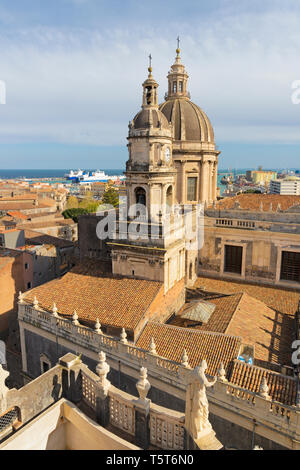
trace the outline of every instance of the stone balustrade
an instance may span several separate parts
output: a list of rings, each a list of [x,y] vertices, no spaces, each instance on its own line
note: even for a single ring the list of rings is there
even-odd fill
[[[165,384],[170,384],[181,392],[181,397],[185,396],[186,385],[191,369],[186,365],[169,360],[130,344],[83,326],[72,324],[72,320],[65,319],[27,304],[22,300],[19,304],[19,319],[66,339],[73,343],[84,347],[97,353],[101,351],[107,354],[109,359],[119,361],[134,370],[139,371],[142,366],[147,368],[149,377],[155,378]],[[265,429],[272,428],[274,441],[289,448],[300,448],[300,408],[296,406],[287,406],[241,388],[225,381],[221,377],[214,386],[206,391],[213,413],[223,417],[226,411],[228,417],[237,417],[237,423],[242,415],[250,424],[254,422]],[[150,419],[151,443],[156,446],[163,448],[166,442],[171,442],[171,434],[174,444],[174,449],[181,446],[182,432],[179,418],[168,421],[169,429],[151,403]],[[131,434],[135,433],[133,425],[136,405],[127,405],[131,399],[127,395],[111,386],[108,393],[108,400],[112,403],[110,407],[110,423],[124,430],[124,426],[129,429]],[[83,380],[84,399],[93,409],[97,400],[97,395],[94,388],[100,378],[89,370],[88,374],[85,370],[82,372]],[[127,402],[125,407],[125,394]],[[166,437],[170,431],[170,437]]]

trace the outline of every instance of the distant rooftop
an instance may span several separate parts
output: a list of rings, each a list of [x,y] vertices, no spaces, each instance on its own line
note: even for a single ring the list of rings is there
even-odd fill
[[[276,212],[278,209],[278,205],[280,206],[280,210],[285,211],[289,209],[294,206],[299,205],[299,211],[300,209],[300,196],[292,195],[263,194],[240,194],[240,195],[228,198],[225,198],[219,201],[218,201],[216,205],[217,209],[230,210],[236,208],[237,204],[239,204],[240,209],[244,210],[255,211],[269,211]]]

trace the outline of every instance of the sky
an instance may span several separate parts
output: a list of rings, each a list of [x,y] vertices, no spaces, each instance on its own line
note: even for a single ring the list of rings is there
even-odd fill
[[[254,168],[261,164],[267,168],[300,167],[300,2],[285,0],[209,0],[151,0],[50,0],[0,0],[0,103],[4,83],[6,90],[6,104],[0,104],[0,169],[37,168],[124,168],[127,157],[127,143],[128,123],[140,109],[142,100],[142,83],[147,76],[148,54],[152,54],[153,75],[159,84],[159,101],[163,102],[167,86],[167,72],[174,61],[177,35],[181,37],[181,56],[190,78],[188,85],[192,100],[206,112],[214,126],[216,142],[221,152],[219,168]]]

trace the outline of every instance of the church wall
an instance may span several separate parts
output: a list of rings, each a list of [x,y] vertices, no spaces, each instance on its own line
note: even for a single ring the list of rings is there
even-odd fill
[[[287,286],[295,288],[300,288],[298,283],[280,280],[281,258],[282,251],[300,251],[300,236],[297,234],[293,234],[277,231],[272,231],[272,236],[270,236],[270,231],[264,230],[235,228],[228,226],[216,226],[215,220],[205,218],[205,222],[204,243],[203,247],[199,252],[198,274],[215,275],[219,277],[237,280],[238,279],[252,281],[263,281],[268,284]],[[243,247],[242,275],[227,273],[224,269],[224,259],[225,245],[238,245]],[[228,218],[224,219],[228,225],[231,221],[234,225],[237,221]]]

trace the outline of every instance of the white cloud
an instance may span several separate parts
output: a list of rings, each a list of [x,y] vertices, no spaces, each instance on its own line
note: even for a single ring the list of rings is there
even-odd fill
[[[190,77],[189,87],[193,100],[206,111],[214,126],[217,140],[228,141],[273,141],[286,142],[299,141],[300,107],[291,104],[292,82],[300,78],[299,61],[300,43],[299,12],[289,11],[252,12],[236,14],[222,9],[222,16],[202,20],[192,26],[181,22],[149,27],[139,24],[134,27],[121,24],[110,30],[62,29],[38,27],[34,29],[24,29],[11,35],[0,35],[1,58],[0,79],[5,81],[7,86],[7,104],[0,107],[0,142],[17,141],[51,141],[111,145],[126,145],[127,123],[141,107],[141,84],[146,77],[148,53],[152,53],[155,78],[159,81],[161,102],[167,87],[166,75],[175,55],[175,39],[179,31],[182,37],[182,57]]]

